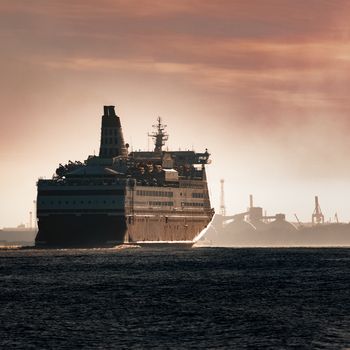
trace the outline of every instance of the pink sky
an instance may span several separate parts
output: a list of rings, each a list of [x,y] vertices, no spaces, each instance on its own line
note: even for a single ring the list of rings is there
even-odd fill
[[[123,126],[125,139],[136,148],[148,148],[146,135],[158,115],[163,117],[170,133],[169,148],[194,148],[200,152],[207,147],[212,154],[213,163],[208,167],[213,206],[219,207],[219,178],[226,180],[226,202],[229,213],[245,210],[250,192],[255,194],[256,204],[264,207],[269,213],[285,212],[290,220],[295,212],[304,220],[309,220],[313,209],[313,196],[318,194],[327,219],[337,211],[341,220],[350,221],[349,154],[350,66],[350,3],[346,0],[318,0],[182,1],[42,0],[2,0],[0,4],[0,94],[1,118],[0,141],[1,172],[0,193],[0,227],[27,222],[36,190],[35,183],[39,176],[51,177],[59,162],[84,159],[98,149],[100,119],[103,104],[115,104]]]

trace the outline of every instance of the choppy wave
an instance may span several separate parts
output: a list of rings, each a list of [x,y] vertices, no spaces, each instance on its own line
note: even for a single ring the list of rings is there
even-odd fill
[[[59,348],[65,349],[80,348],[97,349],[113,348],[130,349],[138,348],[183,349],[194,348],[237,349],[344,349],[350,347],[350,249],[255,249],[203,248],[180,250],[131,249],[122,246],[122,248],[74,250],[17,249],[0,251],[0,320],[2,332],[0,348],[18,349],[37,348]]]

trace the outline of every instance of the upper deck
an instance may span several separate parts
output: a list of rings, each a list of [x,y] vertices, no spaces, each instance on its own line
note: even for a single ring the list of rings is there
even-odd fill
[[[183,187],[204,188],[206,183],[205,164],[209,163],[209,155],[208,151],[197,153],[193,151],[164,151],[162,148],[168,139],[168,135],[165,130],[166,125],[162,125],[160,117],[154,126],[156,131],[148,135],[155,139],[155,147],[153,151],[146,151],[128,152],[129,145],[125,143],[120,121],[114,110],[114,106],[105,106],[102,119],[100,152],[98,156],[89,156],[83,163],[78,161],[74,162],[70,161],[64,165],[60,164],[52,180],[41,180],[37,183],[40,188],[47,187],[72,187],[76,186],[86,190],[101,186],[125,186],[133,183],[140,186],[172,187],[176,188]]]

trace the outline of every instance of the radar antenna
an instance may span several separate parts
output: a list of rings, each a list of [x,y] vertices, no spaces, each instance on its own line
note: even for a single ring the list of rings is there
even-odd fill
[[[165,141],[167,141],[169,136],[164,129],[168,126],[163,124],[162,123],[161,117],[158,117],[157,120],[158,124],[154,125],[151,126],[157,130],[153,132],[148,134],[148,136],[153,138],[155,142],[154,141],[155,145],[154,152],[160,153],[162,152],[162,148],[165,144]]]

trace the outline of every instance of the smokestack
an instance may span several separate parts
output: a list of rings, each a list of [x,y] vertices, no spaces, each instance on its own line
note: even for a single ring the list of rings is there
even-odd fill
[[[249,195],[250,204],[250,208],[253,208],[253,195]]]
[[[116,114],[114,110],[115,106],[104,106],[104,114],[102,117],[100,149],[99,154],[100,158],[111,158],[119,156],[127,157],[127,149],[125,146],[124,139],[121,127],[120,119]]]

